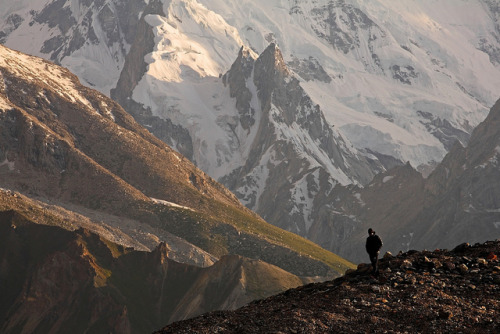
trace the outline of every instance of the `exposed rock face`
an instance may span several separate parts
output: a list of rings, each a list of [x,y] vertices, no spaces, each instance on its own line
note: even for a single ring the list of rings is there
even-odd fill
[[[13,31],[19,27],[24,20],[24,18],[18,14],[13,14],[9,15],[6,20],[6,27],[1,31],[0,32],[0,43],[4,43],[7,36]]]
[[[131,99],[134,90],[147,71],[147,64],[144,60],[145,56],[155,47],[153,28],[145,21],[145,15],[165,15],[163,12],[163,4],[160,0],[149,1],[147,6],[139,13],[141,19],[134,23],[130,23],[134,30],[133,37],[130,42],[130,49],[126,56],[120,75],[115,88],[111,89],[110,96],[131,114],[135,120],[144,126],[157,137],[176,149],[176,150],[189,159],[193,161],[193,148],[192,139],[188,131],[181,126],[175,124],[169,119],[161,118],[152,114],[151,109]]]
[[[360,48],[362,43],[367,43],[368,49],[372,51],[374,50],[373,42],[378,38],[384,38],[385,34],[382,29],[375,24],[362,10],[342,0],[338,1],[332,1],[325,5],[316,7],[310,12],[315,16],[313,20],[317,22],[315,29],[316,34],[327,41],[335,48],[346,54],[350,51]],[[375,63],[378,59],[378,57],[375,53],[372,58]],[[369,34],[369,38],[365,37]]]
[[[192,319],[171,324],[155,333],[256,333],[271,332],[294,333],[329,333],[333,332],[352,333],[378,332],[383,331],[400,333],[405,332],[443,332],[497,333],[499,328],[498,315],[500,311],[500,303],[497,297],[500,292],[498,274],[500,270],[498,256],[500,252],[500,241],[491,241],[473,246],[463,245],[451,251],[442,250],[418,252],[414,251],[386,257],[380,261],[380,275],[376,278],[368,274],[372,266],[364,264],[357,269],[334,281],[313,284],[290,290],[278,295],[252,303],[235,311],[214,312]]]
[[[330,128],[319,106],[315,105],[299,84],[298,80],[292,76],[277,46],[272,43],[255,61],[242,49],[236,62],[224,78],[237,102],[242,128],[257,127],[255,138],[251,143],[249,158],[244,164],[222,180],[245,204],[276,225],[305,236],[316,212],[321,210],[321,199],[325,197],[339,180],[346,182],[366,182],[373,177],[369,163],[361,156],[349,150],[342,137]],[[251,103],[251,90],[256,90],[260,110],[255,110]],[[289,133],[301,133],[302,139],[290,136]]]
[[[256,112],[258,112],[251,103],[252,99],[252,92],[246,84],[247,80],[251,77],[255,61],[250,51],[246,49],[241,48],[237,58],[231,67],[230,71],[223,77],[223,82],[229,86],[230,96],[236,99],[236,107],[239,113],[239,120],[243,129],[247,131],[255,124]]]
[[[287,64],[293,71],[303,79],[307,81],[311,81],[313,80],[320,81],[325,83],[329,83],[333,80],[324,69],[318,60],[311,56],[307,59],[299,59],[295,57],[289,62]]]
[[[41,31],[41,35],[26,44],[32,54],[41,55],[59,64],[70,67],[87,85],[97,87],[102,91],[108,93],[110,88],[115,84],[130,46],[136,35],[136,30],[140,17],[139,13],[145,10],[147,3],[141,0],[119,1],[81,1],[75,2],[63,0],[57,0],[49,2],[41,8],[37,5],[25,13],[15,13],[11,15],[3,32],[5,41],[24,22],[25,26]],[[105,74],[95,62],[105,66]],[[51,32],[44,36],[45,31]]]
[[[299,278],[264,262],[251,260],[234,255],[223,258],[212,267],[204,268],[179,263],[168,259],[169,248],[163,243],[151,252],[140,252],[126,249],[84,229],[71,232],[58,227],[37,225],[14,211],[1,211],[0,216],[0,279],[2,283],[0,287],[0,330],[4,333],[52,332],[56,333],[87,332],[143,333],[152,331],[165,323],[195,316],[208,311],[241,307],[252,300],[262,298],[303,284]]]
[[[489,10],[490,13],[495,22],[495,34],[492,34],[492,36],[482,38],[479,42],[478,48],[488,54],[491,62],[496,64],[500,64],[500,48],[493,43],[492,43],[491,39],[499,41],[500,37],[500,4],[493,0],[484,0],[482,1]]]
[[[443,120],[432,115],[432,114],[421,111],[416,112],[425,119],[420,122],[425,125],[429,132],[441,141],[447,150],[447,152],[451,150],[456,141],[459,141],[462,145],[466,145],[470,137],[470,133],[454,128],[447,120]],[[472,128],[467,130],[472,131]]]

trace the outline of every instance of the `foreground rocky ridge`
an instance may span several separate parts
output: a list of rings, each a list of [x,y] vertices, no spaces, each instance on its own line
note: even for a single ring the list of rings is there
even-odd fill
[[[302,284],[301,279],[275,266],[235,255],[223,257],[212,266],[205,268],[176,262],[168,258],[170,250],[165,243],[161,243],[151,252],[137,251],[114,243],[86,229],[70,231],[54,226],[41,225],[33,222],[23,215],[13,210],[0,211],[0,307],[0,333],[85,333],[143,333],[150,332],[167,322],[188,318],[212,310],[237,308],[255,299],[262,298]]]
[[[449,333],[453,332],[474,333],[497,333],[500,329],[500,263],[498,257],[500,253],[500,240],[473,245],[461,244],[451,251],[442,249],[431,251],[411,251],[394,256],[387,254],[380,262],[380,273],[377,278],[370,275],[371,265],[360,264],[357,270],[350,271],[344,276],[328,282],[312,284],[287,291],[281,294],[255,302],[235,311],[214,312],[189,320],[174,323],[155,333],[330,333],[334,332],[345,333]]]

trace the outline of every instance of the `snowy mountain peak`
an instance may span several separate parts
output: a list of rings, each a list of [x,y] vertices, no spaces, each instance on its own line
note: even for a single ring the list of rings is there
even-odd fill
[[[255,210],[267,219],[279,222],[279,226],[296,232],[305,233],[309,228],[315,212],[321,210],[322,202],[315,200],[326,196],[337,183],[345,184],[367,182],[373,176],[369,162],[344,140],[341,135],[328,124],[320,107],[316,105],[301,86],[300,82],[284,63],[282,53],[275,43],[271,43],[255,61],[252,57],[245,58],[242,51],[229,72],[224,75],[223,81],[229,88],[230,94],[236,101],[242,128],[248,129],[248,133],[235,131],[238,141],[250,149],[245,155],[247,159],[221,180],[230,187],[247,206]]]
[[[274,70],[282,76],[289,76],[290,72],[283,58],[281,51],[278,46],[274,43],[270,43],[268,47],[264,50],[260,56],[258,61],[260,61],[266,64],[274,64]]]

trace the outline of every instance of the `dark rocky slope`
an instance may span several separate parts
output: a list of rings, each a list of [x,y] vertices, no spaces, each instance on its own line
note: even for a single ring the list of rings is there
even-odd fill
[[[174,323],[157,332],[162,334],[171,333],[458,333],[498,333],[500,329],[500,263],[498,257],[500,253],[500,240],[473,245],[462,244],[451,251],[446,250],[424,251],[411,251],[393,256],[387,255],[380,263],[381,273],[376,279],[369,274],[370,266],[365,264],[358,265],[358,269],[332,281],[307,285],[263,300],[257,301],[235,311],[214,312],[189,320]]]
[[[213,266],[205,268],[181,263],[168,259],[169,248],[162,242],[151,252],[136,251],[111,242],[85,229],[70,231],[58,227],[36,224],[23,215],[13,210],[0,212],[0,333],[147,333],[171,321],[188,318],[210,310],[231,309],[242,306],[255,299],[262,298],[302,284],[299,278],[265,262],[253,260],[236,255],[223,257]]]

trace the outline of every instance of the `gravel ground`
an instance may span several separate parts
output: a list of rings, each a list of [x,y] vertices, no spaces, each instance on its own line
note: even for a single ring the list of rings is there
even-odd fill
[[[347,272],[345,276],[326,282],[306,285],[263,300],[256,301],[235,311],[212,312],[195,318],[171,324],[156,333],[432,333],[500,333],[500,240],[475,245],[463,244],[452,250],[412,251],[395,255],[387,254],[380,261],[380,273],[377,277],[371,276],[371,265],[361,263],[357,269]]]

